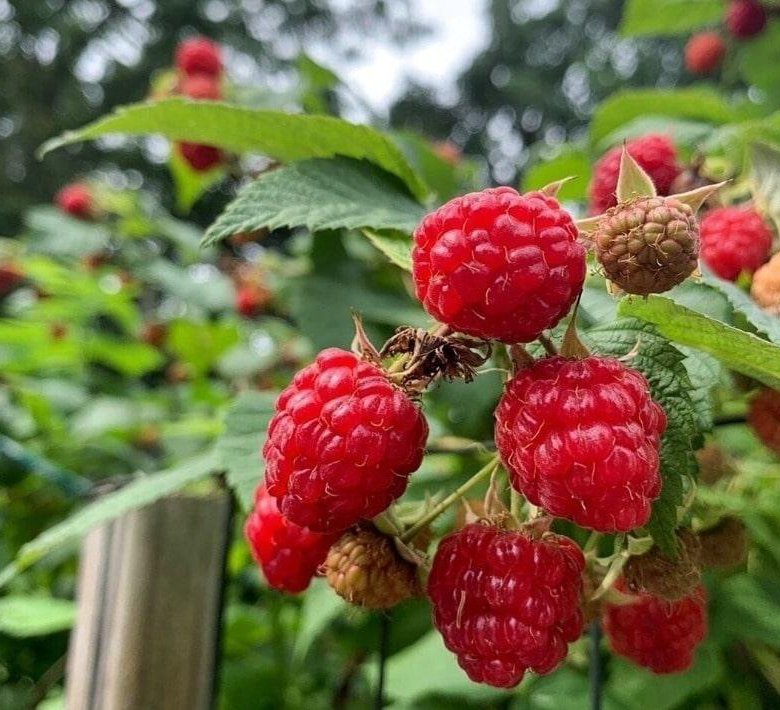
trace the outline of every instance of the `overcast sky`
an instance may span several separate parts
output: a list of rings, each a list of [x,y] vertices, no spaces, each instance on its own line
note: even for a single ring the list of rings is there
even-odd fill
[[[431,29],[430,33],[402,48],[386,43],[372,41],[371,45],[362,47],[364,57],[357,62],[333,64],[333,56],[321,56],[313,52],[317,60],[334,69],[358,95],[364,98],[375,111],[383,114],[394,99],[402,95],[407,77],[429,87],[445,100],[454,94],[454,80],[480,50],[484,48],[490,37],[487,12],[487,0],[413,0],[412,4],[416,18]]]

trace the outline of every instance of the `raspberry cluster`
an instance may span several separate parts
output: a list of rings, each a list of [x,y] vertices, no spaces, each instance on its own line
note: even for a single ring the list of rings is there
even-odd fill
[[[507,384],[496,411],[495,439],[502,459],[509,472],[512,486],[530,501],[555,516],[569,519],[581,526],[604,532],[628,531],[645,524],[649,519],[652,501],[660,494],[659,453],[660,440],[666,426],[666,415],[652,398],[645,377],[614,359],[590,357],[579,361],[552,356],[518,372]]]
[[[670,137],[660,134],[648,134],[626,142],[626,149],[631,156],[650,177],[659,195],[669,195],[673,181],[683,171],[678,162],[676,147]],[[590,210],[592,214],[600,214],[617,204],[616,192],[623,146],[617,146],[606,153],[595,165],[589,191]]]
[[[544,330],[552,327],[567,314],[582,288],[586,271],[584,247],[577,241],[578,231],[572,218],[553,197],[535,191],[522,196],[510,187],[500,187],[455,198],[425,217],[414,233],[413,272],[417,297],[432,316],[456,330],[479,338],[499,340],[508,343],[525,343],[534,340]]]
[[[585,565],[583,554],[574,542],[563,536],[547,534],[538,539],[521,531],[503,530],[493,525],[471,524],[442,540],[434,558],[428,584],[428,593],[434,606],[434,623],[443,636],[446,646],[457,655],[458,662],[472,680],[506,688],[517,686],[528,669],[544,675],[555,669],[567,655],[567,645],[582,634],[583,618],[581,609],[582,575]]]
[[[380,368],[347,351],[331,348],[321,352],[312,364],[298,372],[291,383],[279,396],[263,450],[266,466],[266,480],[269,492],[277,499],[281,512],[293,522],[320,531],[342,531],[365,518],[371,518],[382,512],[406,490],[408,476],[420,466],[428,431],[427,423],[418,407],[404,391],[392,384]]]
[[[317,533],[293,523],[279,512],[274,498],[270,496],[265,485],[260,485],[255,492],[254,507],[247,520],[245,527],[245,535],[254,558],[261,567],[270,587],[289,593],[297,593],[306,589],[338,535]]]
[[[774,234],[758,212],[749,207],[729,206],[714,209],[706,213],[700,222],[701,255],[706,264],[720,277],[734,282],[742,272],[753,273],[768,259]]]
[[[691,594],[676,601],[670,601],[646,594],[640,594],[627,604],[606,604],[603,619],[605,632],[614,651],[657,674],[677,673],[688,669],[692,665],[694,653],[707,634],[706,593],[701,585]],[[625,583],[621,579],[616,585],[617,590],[626,591]]]

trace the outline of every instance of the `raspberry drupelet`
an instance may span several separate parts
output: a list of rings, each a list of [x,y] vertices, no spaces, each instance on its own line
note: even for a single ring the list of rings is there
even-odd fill
[[[403,390],[393,384],[378,366],[362,360],[355,354],[334,347],[321,352],[312,364],[299,371],[278,399],[263,452],[266,463],[266,480],[269,492],[278,499],[281,512],[293,522],[320,531],[343,531],[362,519],[372,518],[382,512],[405,491],[409,475],[421,465],[428,431],[427,423],[419,408]]]

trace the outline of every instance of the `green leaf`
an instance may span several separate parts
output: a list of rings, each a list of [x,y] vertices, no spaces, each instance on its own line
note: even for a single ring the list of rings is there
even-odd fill
[[[25,221],[29,229],[33,232],[35,251],[62,257],[79,257],[106,249],[110,236],[105,227],[71,217],[51,206],[37,206],[25,212]]]
[[[401,236],[390,236],[386,234],[381,234],[367,228],[363,233],[375,247],[385,254],[390,261],[401,268],[411,273],[412,269],[411,244],[410,240]]]
[[[169,325],[166,343],[166,347],[181,361],[189,365],[193,373],[199,375],[204,375],[211,369],[230,348],[240,341],[240,334],[238,328],[234,323],[226,322],[218,322],[200,323],[184,320],[177,320]]]
[[[366,322],[391,326],[410,325],[414,327],[430,327],[431,318],[408,297],[403,297],[390,292],[373,291],[357,282],[350,282],[309,273],[295,280],[290,307],[298,325],[318,349],[336,345],[345,346],[352,340],[354,329],[350,314],[353,309],[360,312]]]
[[[670,136],[677,146],[691,146],[696,147],[712,133],[712,125],[706,122],[672,118],[668,116],[640,116],[622,125],[600,140],[596,147],[600,150],[604,150],[628,140],[651,133],[660,133]]]
[[[762,641],[777,648],[780,641],[780,605],[775,595],[775,599],[769,592],[774,583],[762,584],[759,580],[747,574],[738,574],[723,582],[717,590],[716,607],[720,622],[726,626],[723,630],[729,638],[744,640],[749,639]]]
[[[730,107],[720,95],[714,91],[700,88],[688,88],[672,90],[650,89],[625,90],[617,92],[599,106],[594,115],[590,129],[591,141],[596,144],[621,126],[639,117],[656,116],[666,116],[706,121],[717,125],[733,121],[737,116],[736,111]]]
[[[105,336],[93,335],[85,342],[85,355],[89,360],[101,363],[110,367],[125,375],[132,377],[140,377],[159,368],[164,361],[164,355],[157,349],[144,343],[112,338]]]
[[[585,198],[592,170],[592,160],[584,151],[576,150],[566,150],[553,158],[549,159],[542,158],[531,167],[523,176],[522,187],[523,191],[535,190],[567,177],[574,177],[563,185],[558,194],[559,200],[580,200]]]
[[[690,394],[692,387],[684,362],[685,356],[658,333],[656,329],[638,320],[624,319],[612,324],[589,330],[586,335],[597,353],[619,357],[632,353],[630,366],[643,373],[649,382],[652,395],[666,413],[668,423],[661,442],[661,473],[663,484],[660,497],[653,504],[652,518],[646,527],[659,547],[673,554],[676,546],[674,531],[677,526],[677,506],[682,503],[684,478],[696,476],[697,468],[694,450],[699,443],[698,419]]]
[[[277,393],[252,391],[243,393],[232,403],[225,416],[224,430],[216,446],[221,467],[227,472],[228,483],[234,490],[244,510],[248,512],[252,508],[254,491],[263,477],[264,465],[261,453],[265,440],[267,426],[273,414]]]
[[[292,650],[293,661],[298,665],[304,661],[310,648],[320,635],[338,617],[351,609],[345,601],[335,593],[323,579],[314,579],[305,593],[299,619],[299,623]]]
[[[702,281],[709,286],[715,289],[726,297],[733,308],[744,316],[748,322],[775,344],[780,345],[780,319],[761,308],[743,291],[733,283],[720,278],[704,267]]]
[[[750,41],[740,43],[740,50],[737,55],[740,72],[746,81],[765,92],[764,100],[772,103],[777,107],[777,87],[780,80],[780,65],[778,61],[777,48],[780,41],[780,26],[775,22],[769,22],[765,30],[759,36],[753,37]]]
[[[762,211],[766,211],[773,221],[776,227],[780,229],[780,150],[763,143],[755,143],[750,146],[749,156],[750,160],[750,178],[751,190],[754,200]],[[780,63],[774,62],[777,67]]]
[[[7,596],[0,599],[0,632],[14,637],[23,638],[46,635],[67,630],[73,625],[76,615],[76,605],[70,600],[41,596]]]
[[[376,229],[394,229],[407,232],[412,232],[424,214],[424,209],[407,195],[400,184],[391,176],[367,162],[344,158],[318,159],[304,161],[266,173],[243,189],[208,230],[204,236],[203,245],[208,246],[237,233],[257,231],[262,228],[305,227],[312,231],[331,229],[370,227]]]
[[[30,542],[22,546],[15,560],[0,572],[0,587],[37,562],[51,551],[78,541],[92,529],[135,509],[140,508],[179,490],[189,484],[206,477],[217,468],[217,458],[212,451],[160,473],[141,477],[121,489],[106,495],[82,508],[66,519],[43,532]]]
[[[718,24],[723,18],[723,0],[654,0],[650,3],[646,0],[628,0],[625,6],[619,32],[624,36],[675,35],[688,35],[690,31],[704,26]]]
[[[624,316],[632,316],[655,324],[659,332],[674,342],[689,346],[707,353],[717,358],[728,367],[762,382],[771,388],[780,388],[780,347],[750,334],[690,310],[664,297],[651,295],[647,299],[627,298],[620,303],[619,313]]]
[[[167,260],[159,259],[150,264],[138,267],[138,274],[140,278],[155,285],[184,303],[190,308],[194,307],[210,312],[233,308],[235,290],[230,278],[211,265],[200,265],[190,269],[184,270]]]
[[[708,432],[712,430],[714,423],[714,415],[713,390],[721,381],[723,374],[723,369],[717,359],[704,353],[682,345],[678,345],[678,349],[686,355],[684,363],[692,385],[690,396],[697,414],[699,431]]]
[[[435,151],[433,146],[424,138],[411,132],[394,132],[392,137],[402,150],[424,181],[436,194],[438,203],[444,202],[459,194],[462,190],[460,177],[459,173],[469,170],[470,166],[462,161],[456,166],[441,158]]]
[[[415,643],[390,657],[386,664],[386,691],[394,707],[405,708],[414,707],[414,702],[429,695],[440,695],[455,696],[473,702],[487,703],[505,696],[505,692],[482,684],[472,683],[458,665],[455,656],[445,648],[440,633],[431,630]]]
[[[312,158],[328,158],[338,155],[367,160],[400,178],[417,198],[423,199],[429,192],[395,144],[373,128],[326,116],[289,114],[283,112],[251,109],[220,103],[176,98],[158,102],[136,104],[118,108],[110,115],[77,130],[67,132],[45,143],[38,152],[40,156],[60,147],[110,134],[126,134],[133,135],[160,134],[171,140],[183,140],[216,146],[236,153],[259,152],[282,162],[291,162]]]
[[[717,685],[721,679],[724,670],[719,651],[713,644],[704,644],[698,649],[694,666],[684,673],[665,675],[656,675],[625,660],[617,657],[612,660],[610,676],[605,688],[606,693],[626,710],[646,710],[648,706],[648,699],[652,699],[653,710],[675,710],[682,707],[689,707],[685,701]]]

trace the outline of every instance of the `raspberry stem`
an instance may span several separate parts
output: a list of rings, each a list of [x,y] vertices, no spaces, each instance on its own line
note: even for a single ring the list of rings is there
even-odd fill
[[[403,533],[400,539],[405,543],[411,541],[419,532],[433,521],[440,515],[450,506],[455,503],[469,490],[482,481],[490,477],[499,465],[499,457],[496,455],[481,469],[449,495],[436,505],[424,516],[411,527]]]
[[[549,356],[554,356],[558,354],[558,350],[557,348],[549,337],[543,334],[539,334],[538,340],[544,348],[546,352]]]

